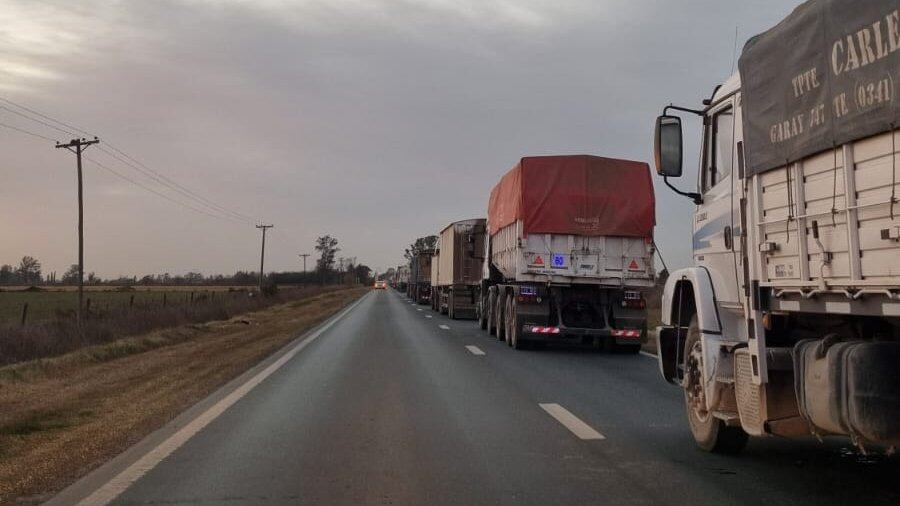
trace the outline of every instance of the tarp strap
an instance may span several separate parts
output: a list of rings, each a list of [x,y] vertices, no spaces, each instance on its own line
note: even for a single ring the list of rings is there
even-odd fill
[[[832,224],[836,229],[836,225],[835,214],[837,213],[836,204],[836,194],[837,172],[837,146],[833,141],[832,145],[833,157],[833,190],[831,212]],[[844,168],[845,174],[847,171],[847,161],[845,157],[844,162]],[[845,200],[846,202],[846,195]]]
[[[896,138],[895,123],[890,124],[891,129],[892,149],[891,153],[892,163],[892,187],[890,207],[891,222],[895,219],[894,210],[895,203],[897,202],[896,193],[897,180],[896,169],[896,145],[895,147]]]

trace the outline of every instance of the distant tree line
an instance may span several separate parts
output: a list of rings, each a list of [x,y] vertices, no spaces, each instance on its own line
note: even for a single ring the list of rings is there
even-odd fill
[[[367,284],[373,282],[373,272],[369,267],[358,262],[356,257],[336,257],[339,251],[338,240],[328,235],[317,238],[315,249],[318,254],[315,270],[309,272],[295,271],[271,272],[265,275],[267,283],[282,284],[351,284],[358,283]],[[205,275],[199,272],[189,272],[185,274],[175,274],[165,273],[140,276],[121,276],[116,278],[102,279],[93,272],[85,272],[84,281],[86,285],[130,286],[147,286],[162,285],[167,286],[188,285],[255,286],[258,282],[258,272],[240,270],[230,275],[217,274]],[[72,264],[60,278],[53,272],[45,275],[42,271],[42,265],[35,257],[24,256],[17,265],[4,264],[0,266],[0,286],[70,286],[78,283],[78,264]]]

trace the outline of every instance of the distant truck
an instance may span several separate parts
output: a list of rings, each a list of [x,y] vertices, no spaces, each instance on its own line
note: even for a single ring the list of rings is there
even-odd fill
[[[431,299],[431,262],[433,251],[423,251],[412,258],[409,265],[410,277],[407,289],[407,296],[418,304],[429,304]]]
[[[577,342],[637,353],[647,332],[646,304],[642,292],[654,286],[653,254],[654,194],[647,163],[585,155],[525,157],[503,177],[490,194],[482,275],[477,312],[481,327],[516,348],[552,340]]]
[[[476,307],[479,298],[482,276],[484,244],[486,232],[486,220],[481,218],[453,222],[440,232],[437,252],[432,261],[432,309],[446,314],[452,319],[477,317]]]
[[[410,269],[409,265],[401,265],[397,267],[395,277],[396,289],[401,292],[406,293],[408,288],[409,281],[410,275]]]
[[[683,388],[689,427],[698,445],[709,452],[738,453],[750,436],[847,436],[864,451],[866,446],[896,447],[900,442],[900,170],[898,159],[900,103],[894,96],[900,77],[900,15],[896,2],[807,1],[774,28],[749,40],[740,58],[739,72],[717,88],[701,107],[666,106],[656,125],[655,154],[657,171],[671,188],[693,200],[693,266],[670,273],[662,299],[662,326],[658,332],[659,365],[664,379]],[[703,126],[697,191],[678,190],[667,179],[682,176],[682,120],[673,111],[700,116]]]

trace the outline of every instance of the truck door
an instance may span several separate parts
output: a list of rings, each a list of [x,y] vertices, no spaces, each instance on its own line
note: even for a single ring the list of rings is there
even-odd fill
[[[704,142],[701,165],[699,186],[703,201],[696,210],[693,227],[693,252],[696,264],[707,268],[710,274],[718,303],[739,304],[740,300],[734,251],[734,198],[732,180],[735,161],[735,112],[732,100],[728,99],[712,108],[706,118],[704,129]]]

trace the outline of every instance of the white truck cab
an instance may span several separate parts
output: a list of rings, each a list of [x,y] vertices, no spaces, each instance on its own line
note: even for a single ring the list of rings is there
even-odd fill
[[[897,148],[899,133],[892,129],[844,143],[755,174],[748,170],[740,76],[735,74],[716,90],[700,109],[668,106],[657,120],[655,144],[656,170],[674,191],[693,199],[693,266],[672,272],[664,289],[658,341],[660,370],[666,381],[683,386],[690,429],[699,446],[708,451],[734,453],[743,448],[749,436],[850,436],[855,444],[893,448],[900,440],[900,259]],[[704,122],[696,192],[677,189],[668,180],[682,175],[682,134],[680,118],[669,111],[699,115]],[[782,125],[773,125],[772,139],[777,141]]]

